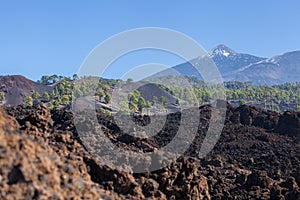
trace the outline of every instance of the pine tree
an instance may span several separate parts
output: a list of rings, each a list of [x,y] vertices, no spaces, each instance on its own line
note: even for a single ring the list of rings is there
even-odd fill
[[[135,103],[130,101],[129,104],[129,109],[132,111],[137,111],[138,109],[137,103],[136,105]]]
[[[111,102],[112,98],[110,94],[106,94],[106,96],[104,98],[105,103],[108,104]]]
[[[102,102],[102,101],[105,96],[105,94],[102,90],[98,92],[95,94],[99,97],[99,101]]]
[[[0,102],[4,102],[6,100],[5,97],[5,96],[4,92],[0,92]]]
[[[26,96],[23,100],[23,104],[26,106],[32,106],[33,104],[33,100],[31,96]]]
[[[37,100],[40,96],[40,95],[37,91],[33,90],[32,93],[32,98],[33,100]]]
[[[49,100],[50,99],[50,95],[46,92],[44,92],[42,98],[46,100]]]
[[[240,105],[246,105],[246,101],[243,99],[241,100],[240,101]]]
[[[155,105],[157,102],[157,96],[153,96],[152,99],[152,105]]]
[[[168,98],[164,96],[161,96],[161,101],[160,102],[163,107],[165,107],[168,101]]]
[[[139,112],[143,112],[143,110],[146,106],[147,105],[145,99],[143,97],[139,97],[138,102],[138,108]]]

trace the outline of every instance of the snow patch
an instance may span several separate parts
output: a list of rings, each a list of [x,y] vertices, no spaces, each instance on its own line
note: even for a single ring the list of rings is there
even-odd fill
[[[223,55],[227,57],[231,54],[228,52],[223,52]]]

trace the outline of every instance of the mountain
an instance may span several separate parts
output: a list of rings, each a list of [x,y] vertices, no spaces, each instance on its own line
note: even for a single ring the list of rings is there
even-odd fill
[[[230,75],[235,72],[239,69],[246,66],[265,60],[266,58],[257,57],[249,54],[239,53],[236,52],[228,47],[224,45],[219,45],[213,49],[209,52],[209,55],[212,59],[218,68],[220,72],[223,77],[226,76]],[[173,68],[180,73],[189,76],[195,76],[195,74],[198,74],[194,68],[191,63],[198,63],[202,58],[203,57],[198,57],[189,62],[184,63],[178,65],[174,67]],[[196,76],[196,77],[201,78],[201,77]]]
[[[237,53],[224,45],[219,45],[210,52],[209,54],[215,63],[221,73],[221,75],[226,76],[224,75],[231,74],[242,67],[267,59],[265,58],[257,57],[249,54],[239,53]]]
[[[210,59],[212,58],[224,80],[225,81],[250,81],[255,84],[268,84],[266,85],[281,84],[287,82],[299,82],[300,78],[299,76],[300,72],[300,51],[296,51],[290,52],[270,58],[266,58],[254,56],[249,54],[242,53],[238,53],[228,47],[224,45],[219,45],[209,52]],[[189,76],[195,76],[200,79],[203,78],[196,74],[199,74],[194,68],[191,63],[199,63],[203,59],[201,56],[190,61],[173,67],[177,71],[181,74]]]
[[[28,79],[23,76],[19,75],[13,75],[9,76],[4,76],[0,77],[0,92],[4,92],[5,94],[6,99],[6,103],[12,105],[17,105],[22,104],[23,98],[26,96],[31,96],[33,90],[38,92],[41,94],[46,91],[50,91],[51,87],[37,83]]]
[[[268,59],[246,66],[237,71],[237,72],[227,76],[224,80],[233,80],[246,81],[250,81],[255,84],[269,84],[267,85],[275,84],[279,84],[287,82],[299,82],[300,80],[299,73],[300,75],[300,51],[293,51],[295,52],[290,52]]]

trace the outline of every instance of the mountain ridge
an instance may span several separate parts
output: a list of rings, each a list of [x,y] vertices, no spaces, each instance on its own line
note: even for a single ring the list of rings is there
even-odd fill
[[[300,51],[293,51],[284,53],[280,55],[276,55],[270,58],[260,57],[245,53],[240,53],[235,51],[223,44],[221,44],[212,49],[208,54],[215,64],[220,72],[221,76],[223,77],[224,81],[249,81],[255,84],[268,84],[266,85],[281,84],[287,82],[296,82],[300,80],[297,74],[300,74]],[[203,79],[198,74],[191,63],[198,63],[196,62],[203,58],[201,57],[193,59],[189,62],[184,63],[171,67],[176,70],[180,73],[184,75],[191,76],[195,76],[200,79]]]
[[[300,51],[293,51],[289,52],[279,55],[277,55],[271,58],[255,63],[251,64],[240,69],[236,74],[232,74],[224,78],[227,80],[250,81],[255,84],[268,84],[266,85],[281,84],[287,82],[299,82],[300,66]]]

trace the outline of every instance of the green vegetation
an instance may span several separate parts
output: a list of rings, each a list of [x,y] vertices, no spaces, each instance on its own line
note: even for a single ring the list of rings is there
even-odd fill
[[[111,115],[110,111],[107,110],[103,108],[100,108],[99,111],[108,116],[110,116]]]
[[[50,76],[43,76],[38,82],[42,84],[49,85],[53,85],[54,89],[50,93],[44,92],[40,98],[40,95],[34,91],[32,91],[32,98],[35,99],[39,99],[39,100],[47,103],[50,109],[56,109],[62,106],[70,105],[72,101],[72,98],[76,98],[81,97],[88,95],[94,95],[98,97],[98,101],[106,104],[110,104],[112,99],[111,94],[111,89],[124,83],[123,81],[119,79],[115,80],[92,77],[79,77],[75,73],[72,78],[54,75]]]
[[[280,85],[269,86],[265,85],[253,85],[247,81],[246,83],[240,82],[229,82],[225,84],[225,89],[228,102],[229,101],[233,101],[239,99],[243,99],[247,104],[261,106],[259,107],[277,112],[281,112],[288,109],[292,109],[296,110],[296,107],[300,105],[300,83],[287,83]]]
[[[35,100],[39,99],[40,95],[38,92],[33,90],[32,92],[32,96],[31,96],[33,100]]]
[[[168,100],[165,96],[161,96],[160,103],[164,108],[168,102]]]
[[[107,104],[109,104],[111,102],[112,98],[110,94],[106,94],[104,98],[104,102]]]
[[[227,101],[235,105],[244,105],[244,104],[257,106],[263,108],[267,110],[271,110],[277,112],[282,112],[290,109],[295,110],[299,109],[300,103],[300,83],[287,83],[279,85],[267,86],[269,85],[254,85],[249,82],[225,82],[223,89],[226,94]],[[188,88],[179,87],[180,83],[175,84],[178,86],[168,87],[163,88],[171,94],[172,94],[179,99],[191,102],[195,96],[197,101],[201,104],[209,103],[212,97],[216,96],[222,87],[223,86],[210,86],[201,81],[190,78],[187,78],[191,80],[190,84],[194,87]]]
[[[240,99],[240,105],[246,105],[246,101],[242,99],[241,101]]]
[[[43,84],[48,85],[53,84],[59,81],[59,76],[55,74],[51,76],[44,75],[46,76],[42,76],[40,81],[37,81]]]
[[[131,95],[130,94],[128,99],[129,101],[129,108],[130,110],[135,112],[136,111],[141,110],[142,112],[143,108],[142,105],[138,105],[140,101],[141,104],[142,100],[139,99],[143,97],[140,96],[140,92],[137,90],[135,90]]]
[[[300,105],[297,105],[296,108],[297,111],[300,112]]]
[[[6,100],[4,92],[0,92],[0,102],[4,102]]]
[[[133,82],[133,79],[132,78],[128,78],[126,82],[128,84]]]
[[[48,101],[49,99],[50,101],[50,95],[46,92],[44,92],[42,96],[43,99]]]
[[[89,95],[94,95],[100,103],[110,104],[112,100],[112,90],[124,84],[132,83],[134,81],[130,78],[125,81],[92,77],[79,77],[75,73],[72,78],[55,75],[49,76],[43,76],[39,82],[46,85],[53,85],[54,90],[49,93],[45,92],[41,95],[37,92],[33,90],[31,96],[32,100],[28,97],[24,98],[24,102],[28,105],[33,104],[30,102],[37,100],[46,102],[51,109],[59,108],[61,106],[70,105],[73,98]],[[290,109],[300,111],[300,83],[289,83],[271,86],[265,85],[254,85],[249,82],[226,82],[223,87],[227,100],[234,105],[244,105],[244,104],[257,106],[267,110],[271,110],[277,112],[281,112]],[[170,86],[158,85],[162,89],[172,95],[177,99],[175,105],[184,104],[188,105],[196,101],[200,104],[208,104],[212,98],[217,96],[222,89],[222,85],[212,86],[207,84],[192,77],[185,77],[185,79],[176,79],[176,84]],[[164,96],[153,96],[152,99],[144,99],[138,90],[136,90],[123,100],[119,106],[126,112],[144,112],[146,108],[155,107],[161,109],[165,108],[168,104],[169,99]],[[179,85],[187,85],[181,80],[188,80],[191,87],[183,87]],[[5,100],[4,93],[0,93],[0,102]],[[171,77],[161,77],[164,78],[169,81]]]
[[[153,96],[152,101],[152,105],[155,105],[156,104],[158,99],[157,96]]]
[[[24,97],[23,101],[23,105],[28,106],[32,106],[33,104],[33,98],[31,96],[27,96],[25,97]]]
[[[143,98],[138,90],[135,90],[132,94],[128,96],[129,106],[129,108],[131,112],[135,112],[137,111],[141,113],[143,112],[145,108],[149,108],[151,107],[151,103]]]

